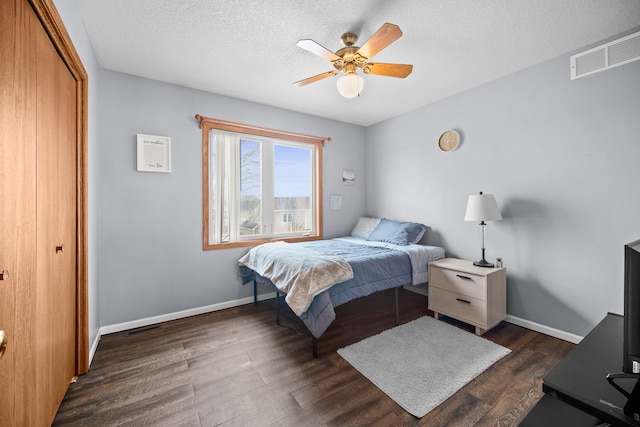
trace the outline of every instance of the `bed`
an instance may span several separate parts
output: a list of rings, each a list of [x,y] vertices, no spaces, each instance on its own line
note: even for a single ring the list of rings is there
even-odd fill
[[[397,288],[406,285],[419,285],[428,280],[427,263],[445,257],[444,248],[418,244],[426,231],[426,226],[416,223],[395,221],[384,218],[363,217],[359,219],[350,236],[324,240],[295,243],[276,242],[264,244],[253,248],[238,261],[243,283],[254,282],[254,302],[257,297],[257,283],[276,291],[277,310],[279,310],[279,295],[284,295],[285,301],[296,315],[301,319],[312,334],[312,353],[317,358],[317,341],[335,319],[335,307],[350,301],[385,289],[396,288],[396,324],[398,319]]]

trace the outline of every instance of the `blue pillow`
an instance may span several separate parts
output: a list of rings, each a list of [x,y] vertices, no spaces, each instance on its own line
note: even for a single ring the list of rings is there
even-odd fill
[[[423,236],[426,230],[426,226],[422,224],[410,222],[405,222],[395,221],[384,218],[382,218],[376,228],[372,231],[367,240],[387,242],[398,245],[408,245],[412,243],[418,243]]]

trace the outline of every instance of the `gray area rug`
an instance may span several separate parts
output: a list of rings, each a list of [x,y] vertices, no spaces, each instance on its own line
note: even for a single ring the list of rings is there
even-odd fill
[[[504,347],[431,317],[426,316],[368,338],[362,341],[338,350],[339,354],[408,412],[419,418],[426,414],[511,351]]]

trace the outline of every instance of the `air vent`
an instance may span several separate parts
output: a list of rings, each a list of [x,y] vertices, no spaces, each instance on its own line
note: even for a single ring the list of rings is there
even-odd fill
[[[640,59],[640,31],[622,38],[575,55],[571,57],[571,80],[602,71],[617,66],[632,62]]]

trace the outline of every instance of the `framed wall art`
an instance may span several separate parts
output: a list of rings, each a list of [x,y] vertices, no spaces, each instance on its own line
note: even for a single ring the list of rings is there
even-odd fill
[[[342,179],[343,186],[344,185],[354,185],[355,183],[355,171],[351,170],[343,170]]]
[[[137,170],[145,172],[171,172],[171,137],[142,134],[137,134]]]

